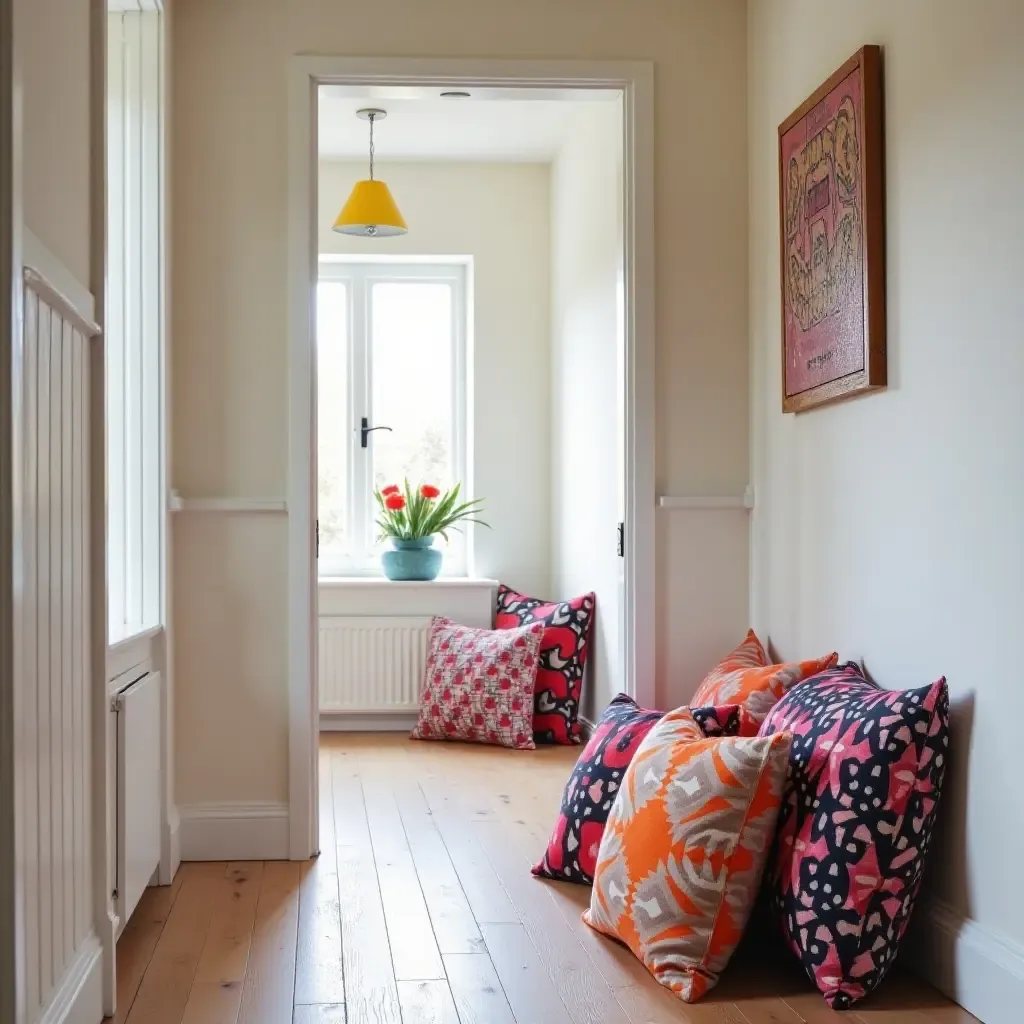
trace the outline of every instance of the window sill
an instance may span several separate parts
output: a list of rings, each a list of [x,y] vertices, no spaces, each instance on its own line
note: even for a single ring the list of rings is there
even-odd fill
[[[452,576],[440,577],[431,581],[393,581],[381,576],[323,576],[318,578],[318,586],[322,589],[369,589],[374,588],[407,590],[420,588],[427,589],[475,588],[496,589],[499,584],[498,580],[489,578]]]
[[[406,617],[428,619],[436,615],[446,616],[467,625],[483,628],[491,628],[498,581],[473,577],[445,577],[432,581],[390,581],[382,577],[328,577],[320,579],[318,589],[318,615],[321,621],[334,617],[381,618]]]

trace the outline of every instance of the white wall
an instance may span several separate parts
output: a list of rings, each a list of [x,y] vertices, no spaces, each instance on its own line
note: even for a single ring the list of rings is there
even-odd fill
[[[17,32],[23,88],[23,194],[25,223],[83,286],[90,285],[90,50],[90,0],[16,0]]]
[[[388,183],[410,228],[408,235],[370,240],[336,233],[330,229],[354,182],[366,175],[366,162],[323,161],[320,165],[319,252],[326,253],[445,255],[473,256],[473,386],[471,398],[473,447],[471,473],[473,495],[483,498],[490,529],[476,529],[474,538],[475,572],[542,597],[550,587],[550,446],[539,441],[550,435],[548,352],[550,274],[549,165],[428,162],[377,163],[375,175]]]
[[[592,722],[623,685],[620,637],[622,562],[615,549],[616,523],[622,519],[623,463],[623,361],[624,343],[622,313],[622,124],[621,101],[586,106],[575,118],[552,169],[551,207],[552,283],[551,377],[553,541],[553,598],[566,599],[593,590],[597,595],[596,618],[580,712]]]
[[[940,939],[950,949],[963,918],[978,925],[961,933],[957,953],[968,958],[998,935],[1018,944],[1006,954],[1018,967],[1017,996],[1023,998],[1024,889],[1019,882],[1024,850],[1017,762],[1024,698],[1014,655],[1024,618],[1024,407],[1019,392],[1024,373],[1024,266],[1020,100],[1024,93],[1024,7],[1011,0],[826,3],[804,0],[753,0],[749,19],[750,259],[753,460],[757,499],[753,530],[751,598],[754,622],[788,658],[839,649],[844,657],[861,656],[882,685],[910,688],[947,675],[952,701],[952,752],[942,805],[941,841],[931,854],[932,892],[952,910]],[[884,46],[886,145],[889,389],[885,393],[795,417],[780,413],[777,125],[857,48],[870,41]],[[977,969],[958,976],[933,962],[937,979],[964,999],[996,990]],[[1019,1003],[1011,1012],[1008,1001],[988,1022],[1019,1020]]]
[[[287,413],[287,59],[294,53],[638,59],[654,61],[656,80],[657,487],[666,493],[741,493],[748,474],[745,64],[744,0],[634,0],[526,0],[517,4],[483,4],[476,0],[381,0],[374,4],[294,2],[290,0],[181,0],[174,17],[173,260],[173,482],[183,495],[282,497],[286,487]],[[286,516],[177,518],[174,540],[178,801],[283,801],[287,797]],[[747,617],[746,523],[702,526],[677,515],[661,521],[658,536],[658,684],[664,704],[684,700],[710,663],[741,636]],[[706,584],[720,599],[718,617],[694,616],[688,596]],[[539,454],[549,439],[529,437]]]

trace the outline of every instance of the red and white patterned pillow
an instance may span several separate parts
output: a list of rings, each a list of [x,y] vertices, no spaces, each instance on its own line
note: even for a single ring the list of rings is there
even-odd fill
[[[534,739],[540,743],[578,744],[582,735],[578,718],[580,698],[595,610],[595,596],[592,592],[566,602],[547,602],[526,596],[501,584],[497,595],[496,626],[502,630],[532,623],[541,623],[545,628],[536,683],[533,727]]]
[[[432,619],[418,721],[411,734],[412,738],[476,742],[520,749],[533,749],[533,698],[544,626],[538,623],[511,630],[486,630],[464,626],[442,617]]]

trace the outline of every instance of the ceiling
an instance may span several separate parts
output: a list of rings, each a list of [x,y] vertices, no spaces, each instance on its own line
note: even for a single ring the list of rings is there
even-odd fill
[[[516,162],[548,162],[556,156],[568,128],[581,107],[596,102],[615,102],[619,93],[605,90],[475,90],[468,99],[441,98],[437,89],[322,86],[319,96],[319,151],[322,158],[366,160],[368,153],[368,123],[355,116],[358,109],[374,106],[386,109],[388,117],[375,123],[375,152],[378,160],[434,160]]]

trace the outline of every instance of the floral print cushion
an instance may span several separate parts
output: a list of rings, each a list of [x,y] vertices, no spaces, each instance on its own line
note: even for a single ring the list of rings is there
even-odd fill
[[[544,628],[542,624],[532,624],[512,630],[485,630],[464,626],[442,617],[432,619],[418,721],[410,736],[418,739],[459,740],[526,749],[534,749],[532,725],[534,689]]]
[[[761,728],[762,737],[785,731],[793,735],[789,774],[779,819],[770,888],[775,913],[789,944],[831,1007],[844,1010],[874,990],[891,966],[909,922],[934,827],[948,747],[948,697],[945,679],[917,689],[890,691],[877,688],[851,664],[822,673],[794,687],[769,713]]]
[[[536,743],[575,744],[580,743],[579,704],[595,609],[595,595],[590,593],[565,602],[547,602],[527,596],[501,584],[498,591],[495,623],[498,629],[512,628],[531,623],[541,623],[545,628],[535,689],[533,730]]]
[[[752,909],[772,839],[786,775],[791,738],[785,733],[764,737],[704,737],[691,712],[682,707],[665,716],[647,734],[626,771],[600,845],[590,905],[583,918],[589,926],[626,944],[659,982],[688,1003],[697,1000],[714,985],[739,942]]]

